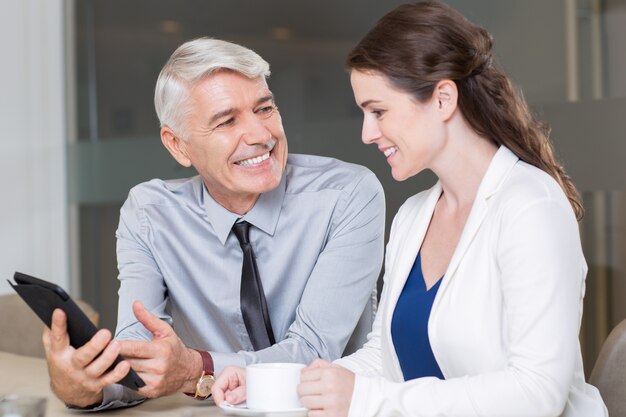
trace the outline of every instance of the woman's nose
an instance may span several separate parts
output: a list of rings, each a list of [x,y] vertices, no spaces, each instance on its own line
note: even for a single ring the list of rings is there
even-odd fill
[[[365,117],[363,122],[362,131],[362,142],[366,144],[370,144],[380,138],[381,134],[377,124],[375,121],[368,117]]]

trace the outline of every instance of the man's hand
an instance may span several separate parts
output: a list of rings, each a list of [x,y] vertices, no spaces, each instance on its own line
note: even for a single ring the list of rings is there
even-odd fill
[[[232,366],[225,368],[218,376],[212,388],[213,399],[218,406],[225,400],[234,405],[240,403],[246,399],[246,388],[245,369],[240,367]]]
[[[195,392],[195,385],[202,373],[202,360],[199,353],[186,347],[171,327],[167,323],[148,311],[139,301],[135,301],[132,307],[136,318],[152,333],[153,337],[151,341],[118,341],[121,347],[121,353],[147,385],[138,391],[142,395],[150,398],[154,398],[178,392]]]
[[[350,371],[340,366],[334,364],[318,359],[306,368],[302,370],[301,377],[301,382],[298,388],[298,395],[303,406],[309,409],[308,417],[346,417],[348,414],[354,388],[355,375]]]
[[[53,312],[51,328],[44,328],[42,339],[45,350],[52,390],[61,400],[70,405],[82,408],[100,404],[103,397],[102,391],[104,387],[117,382],[127,374],[130,368],[129,364],[123,360],[112,371],[106,372],[120,353],[120,343],[111,340],[111,333],[105,329],[98,331],[89,342],[78,349],[73,348],[69,343],[69,336],[67,332],[67,317],[62,310],[57,309]]]

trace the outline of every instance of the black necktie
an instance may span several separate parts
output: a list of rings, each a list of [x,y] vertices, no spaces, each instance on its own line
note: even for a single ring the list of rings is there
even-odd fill
[[[273,345],[275,341],[268,310],[264,293],[253,250],[249,240],[249,232],[250,224],[246,221],[233,224],[233,230],[241,246],[243,253],[243,260],[240,295],[241,311],[245,325],[253,346],[256,351]]]

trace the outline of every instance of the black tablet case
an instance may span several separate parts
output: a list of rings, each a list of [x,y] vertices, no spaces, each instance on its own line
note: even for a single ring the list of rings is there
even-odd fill
[[[15,271],[14,278],[16,284],[8,282],[20,296],[50,329],[53,309],[60,308],[66,313],[68,320],[68,332],[71,346],[78,348],[88,342],[98,329],[62,288],[55,284]],[[144,382],[132,369],[119,383],[134,390],[145,386]],[[109,370],[113,369],[123,358],[119,355]]]

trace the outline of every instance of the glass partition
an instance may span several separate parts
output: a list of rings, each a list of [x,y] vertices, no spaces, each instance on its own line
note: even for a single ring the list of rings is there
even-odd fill
[[[71,80],[70,108],[77,108],[72,125],[77,136],[68,145],[68,170],[70,202],[74,208],[76,274],[81,281],[83,297],[99,310],[104,327],[115,328],[117,289],[114,234],[121,205],[131,186],[154,177],[171,178],[194,175],[193,171],[179,167],[160,144],[158,123],[153,107],[153,89],[158,72],[174,49],[186,40],[206,35],[240,43],[254,49],[271,63],[272,75],[269,81],[282,113],[291,152],[323,154],[366,165],[375,172],[386,190],[388,223],[405,198],[431,185],[435,178],[428,172],[401,184],[392,180],[385,162],[374,148],[360,144],[361,114],[355,106],[343,62],[347,52],[382,14],[402,2],[363,0],[301,2],[237,0],[223,1],[180,0],[77,0],[67,3],[73,17],[70,43],[75,79]],[[626,51],[622,48],[626,25],[626,3],[621,0],[569,0],[555,1],[449,0],[450,4],[493,33],[498,61],[524,91],[528,100],[553,128],[557,152],[583,193],[588,214],[580,225],[589,268],[582,337],[587,368],[593,364],[600,345],[612,327],[626,315],[616,300],[626,294],[620,261],[623,257],[624,168],[617,168],[626,153],[623,137],[626,88]]]

